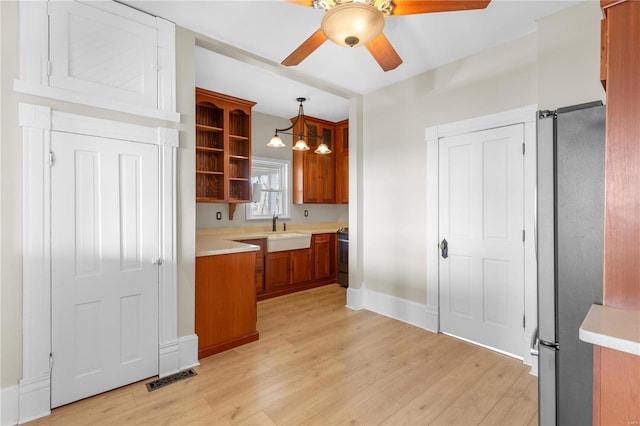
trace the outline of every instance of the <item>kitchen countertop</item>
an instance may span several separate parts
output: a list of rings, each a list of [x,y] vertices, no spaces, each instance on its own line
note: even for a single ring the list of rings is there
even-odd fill
[[[239,242],[233,240],[242,240],[266,238],[270,234],[272,234],[271,225],[259,225],[250,227],[216,228],[198,228],[196,231],[196,257],[255,251],[259,250],[259,246]],[[291,224],[287,224],[287,231],[282,231],[282,223],[278,223],[278,229],[277,233],[286,233],[290,232],[315,234],[326,233],[335,233],[339,227],[347,226],[347,224],[341,223],[322,223],[298,225]]]
[[[201,236],[196,238],[196,257],[228,254],[255,251],[259,251],[260,247],[256,245],[243,243],[219,238],[214,236]]]
[[[580,340],[597,345],[640,356],[640,311],[636,310],[629,310],[593,304],[589,311],[579,330],[579,336]]]

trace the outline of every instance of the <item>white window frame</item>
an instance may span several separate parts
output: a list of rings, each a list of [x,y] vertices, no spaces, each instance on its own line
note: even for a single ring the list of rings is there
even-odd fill
[[[291,201],[290,178],[290,172],[291,164],[290,160],[258,157],[253,156],[251,169],[252,197],[253,201],[245,205],[246,220],[261,220],[270,219],[275,215],[282,219],[291,217]],[[261,192],[260,185],[254,172],[255,168],[269,169],[280,174],[279,188],[264,188]],[[281,196],[281,208],[276,211],[271,210],[262,214],[254,213],[255,204],[270,194],[275,194]]]

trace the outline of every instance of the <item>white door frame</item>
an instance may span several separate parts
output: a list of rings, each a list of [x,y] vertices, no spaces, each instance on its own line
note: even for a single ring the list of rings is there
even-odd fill
[[[50,363],[51,341],[51,222],[51,186],[49,162],[56,159],[50,157],[51,132],[56,131],[96,136],[155,145],[159,146],[159,195],[160,217],[159,237],[160,242],[159,253],[162,263],[159,267],[159,376],[165,376],[197,364],[197,337],[193,350],[181,351],[177,328],[176,173],[176,156],[178,144],[178,129],[148,127],[72,114],[54,110],[50,107],[20,103],[19,108],[19,124],[23,133],[23,251],[22,279],[23,293],[23,325],[22,378],[19,383],[19,422],[21,423],[50,414],[51,368]],[[190,340],[188,347],[194,346]]]
[[[439,286],[439,220],[438,216],[439,140],[443,138],[460,135],[472,132],[523,123],[524,127],[524,140],[526,151],[524,162],[524,223],[526,236],[524,248],[525,310],[526,323],[522,337],[522,346],[523,362],[528,365],[533,365],[533,373],[537,373],[537,366],[529,351],[530,338],[537,324],[537,267],[535,253],[535,225],[536,155],[536,118],[537,104],[524,107],[443,125],[426,128],[425,137],[427,144],[427,224],[426,229],[427,301],[426,306],[428,314],[427,322],[428,328],[440,331]]]

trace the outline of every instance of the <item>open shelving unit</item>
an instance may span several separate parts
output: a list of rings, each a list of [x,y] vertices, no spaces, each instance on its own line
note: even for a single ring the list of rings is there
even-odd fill
[[[255,102],[245,100],[199,88],[196,88],[196,202],[230,202],[229,211],[231,219],[237,203],[251,202],[251,110]]]

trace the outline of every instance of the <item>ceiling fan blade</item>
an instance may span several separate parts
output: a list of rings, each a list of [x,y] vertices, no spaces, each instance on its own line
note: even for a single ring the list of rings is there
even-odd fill
[[[454,11],[466,10],[483,9],[487,7],[491,0],[394,0],[394,4],[395,6],[392,13],[393,16],[406,15],[428,13]]]
[[[316,31],[286,58],[280,64],[287,66],[292,66],[297,65],[301,62],[312,53],[321,45],[328,39],[320,28]]]
[[[403,62],[389,41],[383,33],[380,34],[370,42],[365,45],[367,49],[385,72],[395,69]]]
[[[284,0],[284,1],[295,4],[303,6],[312,7],[314,2],[313,0]]]

